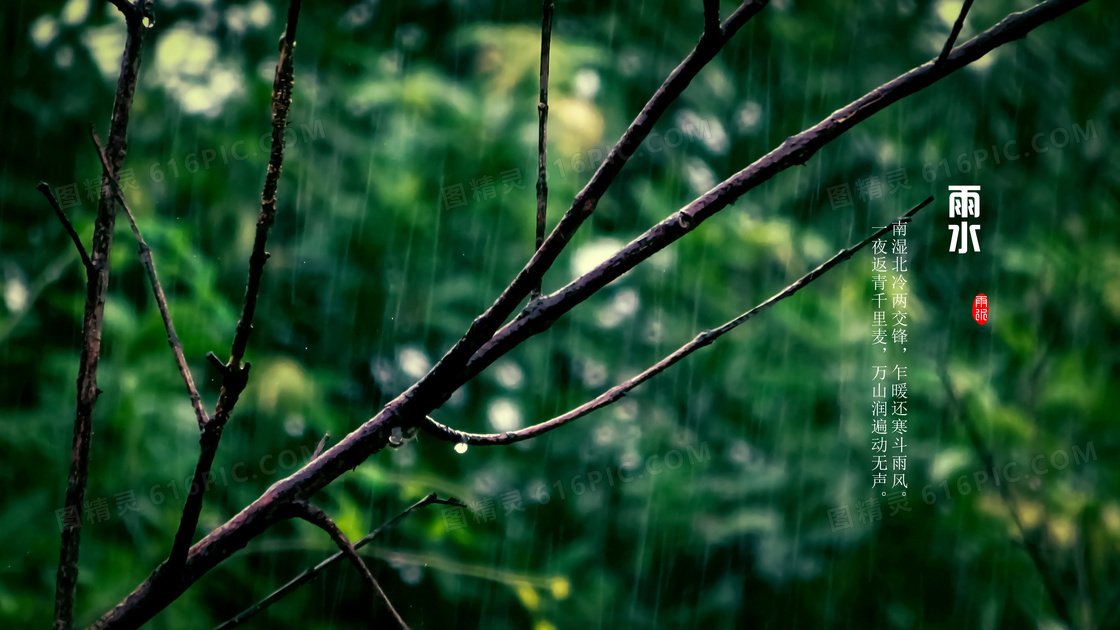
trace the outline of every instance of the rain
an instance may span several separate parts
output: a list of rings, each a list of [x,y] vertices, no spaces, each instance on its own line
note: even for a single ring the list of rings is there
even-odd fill
[[[821,628],[1106,630],[1120,627],[1120,435],[1109,411],[1120,404],[1120,169],[1109,142],[1120,133],[1119,14],[1102,0],[825,2],[821,0],[558,1],[460,0],[15,0],[0,8],[4,42],[0,191],[0,529],[7,541],[0,573],[0,626],[72,628]]]

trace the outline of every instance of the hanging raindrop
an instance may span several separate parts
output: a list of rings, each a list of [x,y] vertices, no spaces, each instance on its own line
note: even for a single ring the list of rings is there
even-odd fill
[[[468,448],[467,442],[461,442],[455,445],[454,449],[457,453],[462,454],[466,452]]]
[[[405,442],[402,431],[400,427],[393,427],[389,439],[389,444],[393,447],[399,447]]]

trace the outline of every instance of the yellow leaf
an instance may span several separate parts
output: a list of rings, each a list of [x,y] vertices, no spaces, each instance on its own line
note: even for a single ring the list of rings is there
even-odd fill
[[[553,597],[559,600],[563,600],[569,595],[570,589],[570,583],[566,578],[560,577],[551,579],[549,584]]]
[[[529,584],[525,582],[519,582],[516,586],[516,593],[528,610],[535,610],[539,607],[540,601],[539,596]]]

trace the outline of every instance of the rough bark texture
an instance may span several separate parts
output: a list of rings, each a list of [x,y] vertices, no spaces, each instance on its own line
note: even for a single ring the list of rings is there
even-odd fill
[[[125,14],[127,35],[110,126],[107,160],[109,168],[104,174],[89,258],[87,289],[83,320],[82,345],[77,382],[76,408],[70,468],[65,503],[68,516],[63,525],[59,565],[57,570],[54,625],[55,630],[67,630],[72,626],[81,533],[80,517],[83,507],[88,475],[88,466],[93,410],[100,392],[97,383],[97,373],[100,356],[104,306],[109,280],[110,258],[116,210],[116,198],[109,190],[109,182],[116,177],[127,150],[127,128],[139,73],[144,28],[142,23],[143,15],[149,8],[147,4],[134,6],[121,1],[113,3]]]

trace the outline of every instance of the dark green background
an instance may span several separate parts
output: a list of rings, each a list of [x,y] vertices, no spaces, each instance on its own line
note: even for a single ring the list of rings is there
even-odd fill
[[[1120,586],[1120,436],[1113,411],[1119,404],[1120,266],[1116,137],[1120,120],[1116,5],[1096,0],[871,118],[799,167],[777,176],[490,368],[433,415],[456,428],[490,432],[489,416],[518,412],[524,424],[557,415],[646,367],[695,335],[744,311],[932,193],[938,199],[910,225],[909,511],[834,532],[827,511],[870,498],[871,302],[869,250],[612,406],[539,440],[464,453],[428,438],[380,453],[315,498],[354,539],[429,492],[495,502],[495,519],[449,531],[441,507],[427,508],[370,548],[369,563],[413,628],[746,627],[775,628],[1060,628],[1049,599],[992,482],[976,489],[981,464],[946,398],[942,368],[1001,465],[1016,461],[1020,475],[1040,453],[1048,473],[1010,484],[1027,523],[1044,531],[1046,556],[1079,620],[1101,619]],[[198,536],[226,520],[304,459],[326,430],[339,438],[370,417],[449,347],[527,260],[533,243],[539,4],[465,2],[305,2],[299,28],[291,133],[259,311],[248,353],[253,377],[225,434],[215,467],[229,475],[208,493]],[[10,627],[45,627],[50,620],[73,414],[84,288],[78,256],[35,184],[78,185],[82,205],[67,210],[88,245],[95,208],[85,185],[101,172],[85,131],[91,120],[105,137],[125,28],[108,2],[5,2],[0,13],[0,146],[0,493],[0,615]],[[264,171],[269,97],[285,5],[158,1],[129,129],[130,200],[157,263],[181,339],[208,408],[216,401],[216,375],[202,357],[227,354],[240,304]],[[797,132],[939,52],[960,3],[775,1],[748,24],[668,111],[656,130],[679,144],[636,156],[544,281],[546,291],[564,286],[585,261],[605,255]],[[168,552],[197,452],[197,429],[127,224],[117,222],[87,497],[107,500],[110,518],[83,527],[77,621],[85,625],[123,598]],[[702,3],[558,2],[551,71],[550,227],[590,175],[587,150],[608,147],[700,35]],[[156,628],[207,628],[221,622],[332,551],[329,539],[310,526],[285,522],[215,569],[150,624]],[[364,627],[370,599],[350,566],[341,565],[255,619],[251,627]],[[948,253],[947,185],[982,185],[981,254]],[[1030,3],[1000,0],[972,7],[961,41]],[[861,201],[856,181],[902,168],[911,187]],[[626,460],[644,477],[585,490],[591,471],[617,471]],[[992,320],[980,328],[969,311],[977,292],[990,296]],[[468,204],[449,209],[441,190],[462,184]],[[855,203],[834,208],[828,189],[848,184]],[[1020,159],[976,159],[1013,140]],[[525,512],[502,510],[501,494],[520,491]],[[116,494],[130,492],[137,508],[118,515]],[[1053,452],[1088,457],[1059,471]],[[514,170],[522,187],[504,191],[501,173]]]

